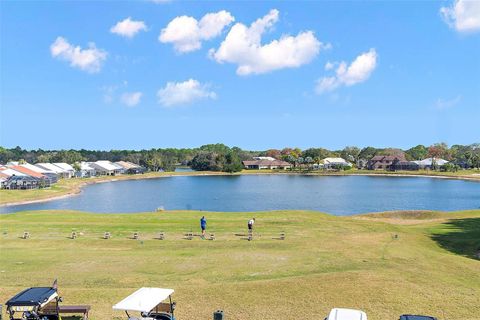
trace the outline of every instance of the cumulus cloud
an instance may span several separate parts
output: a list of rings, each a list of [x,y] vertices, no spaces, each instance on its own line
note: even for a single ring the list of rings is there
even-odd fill
[[[211,39],[221,34],[224,28],[232,23],[236,19],[228,12],[224,10],[214,13],[209,13],[205,15],[198,22],[195,18],[187,16],[180,16],[173,19],[161,32],[159,36],[159,41],[163,43],[172,43],[176,51],[183,53],[194,51],[200,49],[203,41]]]
[[[275,70],[286,68],[294,68],[308,63],[316,57],[322,48],[326,49],[331,47],[329,43],[325,45],[316,39],[312,31],[300,32],[297,36],[283,35],[278,39],[266,44],[261,44],[262,36],[266,31],[270,30],[279,19],[279,10],[273,9],[265,16],[256,20],[248,27],[241,23],[237,23],[233,26],[220,46],[217,50],[211,49],[209,53],[211,58],[220,63],[233,63],[238,65],[237,74],[241,75],[258,74],[266,73]]]
[[[366,81],[370,76],[376,67],[377,55],[376,50],[372,48],[367,52],[361,54],[349,65],[344,61],[338,63],[338,66],[335,71],[335,75],[330,77],[323,77],[317,81],[316,92],[319,94],[323,93],[327,91],[331,91],[341,86],[351,86]],[[333,69],[337,63],[334,64],[329,62],[324,68],[327,70]]]
[[[79,46],[74,46],[68,42],[68,40],[62,37],[58,37],[50,47],[52,57],[61,59],[67,61],[72,66],[91,73],[95,73],[100,71],[103,62],[106,60],[107,52],[101,49],[96,48],[95,43],[89,43],[88,48],[83,49]]]
[[[447,24],[451,27],[455,29],[460,32],[472,32],[480,30],[480,1],[476,0],[457,0],[453,2],[451,7],[443,7],[440,9],[440,13]]]
[[[190,79],[183,82],[168,82],[164,88],[162,88],[157,92],[158,102],[162,105],[166,107],[171,107],[181,105],[189,104],[195,101],[203,99],[216,99],[216,93],[210,90],[208,84],[203,84],[198,81],[194,79]]]
[[[132,107],[138,105],[140,102],[143,94],[141,93],[143,92],[126,92],[122,94],[120,98],[121,103],[122,103],[130,107]]]
[[[113,33],[117,34],[124,37],[131,38],[141,31],[147,31],[147,27],[143,21],[136,21],[131,19],[131,17],[129,17],[125,19],[121,21],[120,21],[112,27],[111,26],[110,32]]]

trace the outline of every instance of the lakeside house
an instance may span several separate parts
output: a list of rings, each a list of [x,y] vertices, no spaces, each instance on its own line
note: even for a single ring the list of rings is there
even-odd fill
[[[116,175],[120,174],[123,170],[118,167],[111,162],[106,160],[98,160],[100,161],[92,162],[88,163],[90,167],[94,168],[99,175]]]
[[[426,159],[418,161],[413,161],[422,169],[433,169],[436,167],[440,167],[446,164],[447,163],[449,163],[449,161],[439,158],[426,158]]]
[[[345,159],[338,157],[327,157],[320,161],[320,166],[318,167],[325,169],[333,169],[345,167],[352,167],[352,164],[345,160]]]
[[[368,169],[371,170],[391,170],[391,166],[396,162],[402,162],[406,161],[405,156],[403,155],[377,155],[372,158],[368,163]]]
[[[20,189],[26,190],[27,189],[36,189],[44,186],[43,185],[42,183],[46,180],[42,180],[32,176],[25,175],[19,176],[21,175],[13,175],[10,177],[3,183],[2,188],[7,189],[13,190]]]
[[[49,178],[43,174],[40,173],[29,169],[23,166],[19,165],[15,166],[12,166],[11,169],[20,172],[25,175],[23,176],[26,177],[32,177],[38,180],[38,184],[39,184],[44,187],[46,187],[50,186],[51,182]],[[23,181],[20,179],[15,179],[15,180],[17,184]],[[29,183],[30,181],[31,180],[27,179],[23,182]]]
[[[58,175],[58,177],[64,178],[68,178],[70,177],[70,173],[67,171],[51,163],[36,163],[35,166],[36,166],[43,169],[51,171]]]
[[[274,169],[279,170],[284,170],[289,169],[293,166],[291,164],[285,161],[274,159],[275,158],[265,159],[266,157],[256,157],[258,158],[262,158],[264,159],[251,160],[242,161],[243,165],[245,169],[250,169],[263,170],[267,169],[274,170]]]
[[[76,172],[76,176],[79,177],[83,178],[96,176],[96,170],[86,162],[80,162],[79,164],[80,168],[81,169]]]
[[[66,163],[54,163],[52,164],[62,169],[65,173],[65,178],[71,178],[75,176],[75,169],[70,165]]]
[[[420,166],[416,163],[413,161],[394,161],[394,162],[389,168],[389,170],[396,171],[403,170],[416,171],[420,169]]]
[[[125,161],[118,161],[114,163],[117,165],[123,167],[125,173],[130,174],[142,174],[147,170],[141,166],[131,162]]]
[[[43,169],[39,167],[28,163],[23,163],[25,164],[21,164],[20,166],[30,170],[41,174],[48,178],[50,182],[50,184],[53,184],[58,182],[58,176],[55,172]]]

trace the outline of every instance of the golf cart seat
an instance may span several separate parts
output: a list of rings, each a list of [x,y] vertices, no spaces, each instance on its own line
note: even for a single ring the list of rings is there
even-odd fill
[[[335,308],[331,310],[329,316],[324,320],[367,320],[367,316],[366,313],[360,310],[349,309],[341,308]]]
[[[429,316],[417,315],[409,315],[405,314],[407,315],[402,315],[399,320],[437,320],[437,318]]]

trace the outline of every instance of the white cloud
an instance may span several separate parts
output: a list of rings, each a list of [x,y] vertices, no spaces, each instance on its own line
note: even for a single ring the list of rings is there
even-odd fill
[[[455,29],[460,32],[472,32],[480,30],[480,1],[476,0],[455,0],[450,7],[443,7],[439,10],[445,22],[451,27]]]
[[[312,31],[300,32],[297,36],[283,35],[278,39],[274,40],[267,44],[262,45],[261,41],[262,36],[266,31],[270,30],[279,19],[279,10],[273,9],[268,14],[252,23],[249,27],[241,23],[237,23],[233,26],[220,46],[217,50],[211,49],[209,53],[212,58],[220,63],[228,62],[233,63],[238,65],[237,74],[242,75],[266,73],[275,70],[286,68],[294,68],[308,63],[315,58],[321,49],[327,49],[331,47],[330,43],[325,45],[316,39]]]
[[[97,49],[94,43],[89,43],[88,48],[83,49],[79,46],[74,46],[68,42],[64,37],[58,37],[50,47],[51,54],[52,56],[69,62],[71,66],[92,73],[99,72],[104,61],[106,60],[107,52],[101,49]]]
[[[436,103],[435,104],[436,109],[441,110],[449,109],[457,105],[461,102],[463,96],[459,95],[454,98],[450,99],[440,99],[442,98],[437,99]]]
[[[316,92],[320,94],[327,91],[331,91],[341,86],[351,86],[366,81],[370,76],[376,67],[377,55],[376,50],[372,48],[367,52],[363,53],[356,58],[351,64],[347,66],[347,63],[343,61],[339,63],[334,76],[321,78],[317,81]],[[326,71],[332,69],[336,64],[328,63],[325,67]]]
[[[182,53],[194,51],[201,48],[202,41],[211,39],[221,34],[224,28],[233,22],[236,19],[228,12],[224,10],[214,13],[209,13],[203,16],[199,22],[195,18],[187,16],[180,16],[173,19],[161,32],[159,36],[159,41],[163,43],[173,43],[175,50]]]
[[[169,107],[173,107],[173,106],[189,104],[197,100],[204,99],[215,99],[217,95],[215,92],[209,90],[209,86],[201,83],[194,79],[190,79],[183,82],[168,82],[165,87],[158,90],[157,95],[159,103],[164,106]]]
[[[111,27],[110,32],[113,33],[129,38],[131,38],[141,31],[147,31],[147,27],[143,21],[136,21],[131,19],[131,17],[130,17],[118,22],[115,26]]]
[[[120,100],[122,103],[130,107],[132,107],[138,105],[140,102],[143,94],[141,93],[143,92],[126,92],[121,95]]]

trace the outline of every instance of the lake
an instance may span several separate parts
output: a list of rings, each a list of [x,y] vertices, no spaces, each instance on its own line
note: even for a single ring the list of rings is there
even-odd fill
[[[68,209],[104,213],[120,213],[153,211],[157,208],[162,207],[167,210],[180,209],[214,211],[252,211],[294,209],[316,210],[337,215],[345,215],[392,210],[439,210],[448,211],[480,208],[480,183],[472,181],[418,177],[350,176],[265,175],[237,175],[233,176],[199,176],[167,177],[155,179],[127,180],[88,185],[78,195],[61,199],[38,203],[0,207],[0,213],[6,213],[27,210]]]

